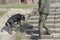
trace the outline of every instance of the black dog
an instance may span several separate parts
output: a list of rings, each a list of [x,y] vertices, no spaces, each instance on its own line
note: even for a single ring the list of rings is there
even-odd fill
[[[10,32],[8,33],[12,34],[12,26],[13,28],[12,24],[16,22],[18,23],[16,24],[21,23],[21,20],[25,21],[25,16],[20,14],[16,14],[12,16],[7,20],[8,21],[4,24],[7,26],[10,26]]]

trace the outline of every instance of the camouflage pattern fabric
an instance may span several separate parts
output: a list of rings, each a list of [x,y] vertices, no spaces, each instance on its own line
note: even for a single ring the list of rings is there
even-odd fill
[[[42,28],[45,28],[46,30],[46,34],[50,35],[49,30],[46,26],[45,24],[47,24],[45,22],[49,13],[49,0],[40,0],[42,1],[38,0],[40,1],[39,4],[39,15],[40,13],[39,22],[39,28],[40,34],[39,32],[40,35],[39,36],[41,37],[43,31]],[[41,2],[41,3],[40,4],[40,2]]]

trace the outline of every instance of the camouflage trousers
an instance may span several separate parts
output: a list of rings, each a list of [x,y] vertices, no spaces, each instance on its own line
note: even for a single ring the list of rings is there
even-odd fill
[[[47,35],[51,34],[49,33],[49,29],[47,28],[45,24],[46,24],[46,20],[49,13],[45,14],[46,13],[41,13],[40,16],[39,20],[39,24],[41,29],[40,31],[42,32],[43,31],[42,28],[45,28],[46,32]]]

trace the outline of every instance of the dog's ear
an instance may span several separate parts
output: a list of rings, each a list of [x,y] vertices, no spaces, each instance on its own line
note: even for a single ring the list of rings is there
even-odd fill
[[[6,26],[9,26],[9,23],[5,23]]]
[[[6,22],[5,24],[7,26],[8,26]]]
[[[25,20],[25,16],[23,16],[24,22]]]
[[[25,21],[25,16],[22,16],[22,20]]]

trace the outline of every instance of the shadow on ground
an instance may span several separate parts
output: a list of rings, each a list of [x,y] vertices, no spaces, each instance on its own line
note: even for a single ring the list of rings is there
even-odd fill
[[[13,31],[17,32],[21,32],[21,33],[25,32],[26,34],[31,35],[31,38],[30,39],[34,40],[38,40],[37,37],[32,35],[32,31],[30,31],[30,29],[33,30],[33,26],[27,23],[25,23],[21,26],[18,24],[13,24],[14,28],[13,26]],[[9,33],[9,28],[11,27],[4,26],[1,30],[2,33],[3,31],[3,30]]]

